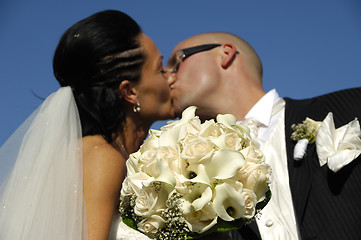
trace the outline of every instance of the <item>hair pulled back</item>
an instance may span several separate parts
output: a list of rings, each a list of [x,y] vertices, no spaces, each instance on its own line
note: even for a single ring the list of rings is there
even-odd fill
[[[56,49],[53,60],[53,66],[54,74],[61,86],[71,86],[79,112],[82,128],[82,132],[83,136],[100,134],[109,142],[113,140],[119,129],[120,123],[124,120],[125,114],[124,101],[120,96],[118,89],[121,82],[126,79],[127,80],[137,82],[141,76],[141,70],[145,60],[146,56],[140,45],[140,36],[142,32],[138,24],[131,18],[127,15],[119,11],[111,10],[107,10],[95,14],[78,22],[69,28],[62,36]]]

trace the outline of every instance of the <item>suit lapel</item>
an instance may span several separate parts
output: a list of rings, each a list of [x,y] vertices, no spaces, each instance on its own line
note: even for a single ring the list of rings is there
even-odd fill
[[[296,106],[298,101],[294,101],[286,98],[285,119],[285,138],[287,153],[289,177],[289,182],[294,206],[297,223],[301,229],[304,213],[304,212],[312,185],[312,165],[314,154],[314,145],[308,145],[306,156],[305,158],[299,161],[295,161],[293,157],[293,152],[296,142],[290,139],[292,132],[291,125],[294,124],[300,123],[307,117],[302,111],[302,106]],[[309,111],[309,107],[307,110]]]

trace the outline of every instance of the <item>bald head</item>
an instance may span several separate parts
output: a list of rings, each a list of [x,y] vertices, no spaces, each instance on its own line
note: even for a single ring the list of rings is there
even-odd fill
[[[175,110],[178,115],[188,106],[193,105],[200,107],[197,113],[202,119],[214,118],[218,113],[230,113],[235,115],[238,119],[242,119],[255,103],[265,94],[262,85],[262,65],[260,59],[255,51],[246,41],[235,35],[223,32],[214,32],[210,33],[205,33],[194,36],[182,41],[174,48],[167,64],[168,67],[176,70],[175,75],[176,80],[173,87],[173,101]],[[188,55],[183,55],[178,51],[197,46],[198,48],[185,51]],[[220,44],[212,48],[201,48],[205,44]],[[195,49],[198,51],[191,52]]]
[[[238,52],[242,55],[243,59],[247,62],[254,72],[258,77],[261,82],[262,80],[263,69],[261,61],[258,55],[251,45],[249,44],[243,39],[233,34],[225,32],[211,32],[207,33],[196,35],[184,40],[178,44],[176,46],[173,50],[172,55],[177,50],[199,45],[203,44],[214,43],[222,44],[225,43],[233,43],[236,47]]]

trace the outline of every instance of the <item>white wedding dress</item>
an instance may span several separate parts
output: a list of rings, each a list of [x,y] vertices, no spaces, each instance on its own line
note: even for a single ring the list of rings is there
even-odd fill
[[[83,194],[83,177],[82,138],[80,121],[76,104],[70,87],[62,87],[56,92],[50,95],[44,102],[15,132],[0,149],[0,240],[7,240],[84,240],[88,240],[86,217]],[[146,236],[126,226],[117,213],[113,220],[111,234],[109,239],[114,240],[126,239],[147,240]]]
[[[121,220],[120,214],[116,214],[113,218],[112,227],[109,236],[108,240],[149,240],[150,238],[140,232],[133,229],[124,224]]]

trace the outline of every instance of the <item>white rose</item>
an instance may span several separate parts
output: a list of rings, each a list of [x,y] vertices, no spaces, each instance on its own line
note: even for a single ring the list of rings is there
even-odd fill
[[[146,152],[147,151],[155,149],[159,147],[159,137],[161,133],[160,131],[150,129],[152,130],[149,131],[149,135],[141,146],[139,151],[142,153]]]
[[[133,194],[139,195],[140,192],[144,184],[145,185],[149,185],[153,180],[154,182],[154,178],[142,172],[139,172],[135,174],[130,176],[127,176],[124,180],[122,184],[121,193],[122,196],[125,196]]]
[[[141,166],[142,171],[150,176],[155,177],[157,181],[161,181],[172,185],[175,184],[174,174],[167,163],[170,162],[173,164],[171,166],[175,168],[177,164],[177,158],[178,152],[176,148],[170,147],[159,147],[158,149],[154,150],[155,149],[144,152],[141,156],[139,161]]]
[[[130,153],[128,160],[126,161],[127,175],[128,176],[130,176],[141,171],[141,168],[139,164],[139,159],[141,155],[139,151],[136,152],[131,154]]]
[[[198,163],[210,157],[214,151],[213,147],[213,143],[207,139],[203,138],[200,138],[193,140],[186,143],[183,150],[181,154],[182,157],[188,160],[189,164],[196,163]]]
[[[178,142],[180,140],[184,138],[187,134],[196,133],[200,130],[201,124],[198,116],[195,116],[195,113],[196,107],[192,106],[193,107],[188,107],[182,114],[182,118],[178,121],[173,122],[170,124],[161,128],[162,132],[163,131],[159,138],[159,146],[175,146]]]
[[[257,197],[254,192],[247,189],[243,189],[242,193],[240,194],[243,196],[245,204],[245,213],[243,217],[247,219],[251,219],[255,214],[255,209],[257,202]]]
[[[216,120],[217,118],[217,121],[221,126],[224,130],[225,132],[230,133],[235,133],[239,135],[239,137],[246,139],[250,139],[249,128],[241,124],[236,124],[236,117],[230,114],[218,114]]]
[[[238,150],[241,149],[242,145],[242,142],[238,134],[234,133],[227,133],[225,137],[225,142],[228,149]]]
[[[241,132],[235,128],[227,128],[219,123],[220,129],[221,133],[222,132],[219,136],[214,138],[210,138],[211,141],[220,149],[230,149],[238,151],[247,146],[248,146],[250,141],[248,137],[247,137]]]
[[[158,214],[167,207],[166,206],[165,204],[168,197],[169,192],[165,188],[164,184],[157,182],[153,182],[148,186],[143,186],[139,193],[135,201],[134,213],[139,216],[147,217],[151,217],[153,215],[157,213]]]
[[[156,177],[159,175],[159,171],[158,173],[155,166],[157,161],[156,154],[156,150],[152,149],[151,150],[145,151],[139,158],[139,163],[141,170],[151,176]]]
[[[222,129],[219,124],[215,123],[213,119],[212,120],[208,120],[203,123],[201,127],[200,136],[208,138],[209,137],[214,138],[218,137],[223,133]]]
[[[256,194],[257,198],[257,202],[263,201],[265,197],[265,193],[269,190],[269,186],[268,185],[270,177],[270,166],[267,164],[254,164],[256,163],[249,162],[240,170],[237,176],[239,181],[243,183],[244,187],[252,191]]]
[[[187,134],[198,134],[200,132],[201,128],[201,122],[198,116],[195,117],[189,120],[187,124],[186,123],[186,127],[185,130]]]
[[[166,161],[171,171],[180,174],[185,172],[185,169],[187,165],[185,161],[181,157],[180,158],[179,147],[175,146],[177,147],[159,147],[156,152],[156,158],[159,160]]]
[[[186,224],[188,225],[189,229],[193,232],[202,233],[208,230],[215,225],[216,225],[217,221],[217,216],[211,204],[206,204],[203,208],[189,213],[184,215]]]
[[[259,164],[264,162],[264,156],[262,152],[260,151],[258,147],[254,146],[248,146],[240,151],[244,156],[246,161],[249,162],[251,162]]]
[[[139,230],[145,233],[151,237],[158,231],[156,230],[163,228],[165,225],[165,221],[161,216],[157,215],[152,215],[151,217],[143,219],[141,222],[139,222],[137,226]]]

